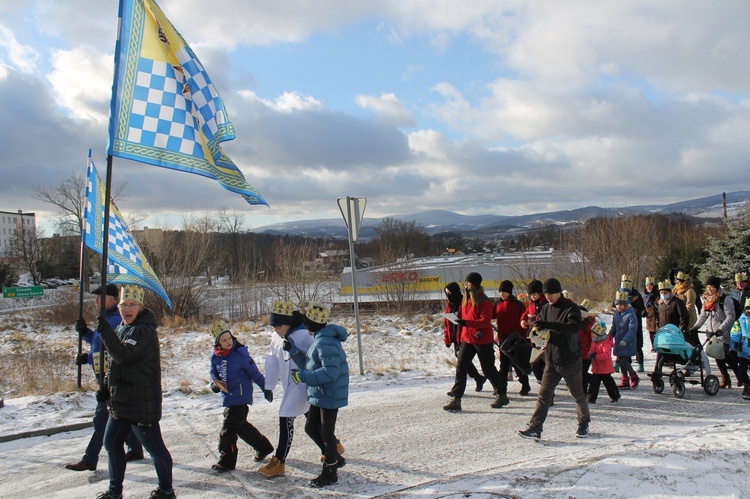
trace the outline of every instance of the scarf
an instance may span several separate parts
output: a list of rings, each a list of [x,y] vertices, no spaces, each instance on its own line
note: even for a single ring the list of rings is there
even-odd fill
[[[228,356],[232,349],[223,349],[219,346],[215,346],[214,349],[214,354],[220,357],[224,357]]]
[[[684,295],[688,290],[692,288],[691,284],[687,281],[682,282],[676,281],[674,288],[674,293],[680,295]]]
[[[703,310],[710,311],[714,309],[718,296],[717,294],[711,295],[705,293],[702,297],[703,305]]]

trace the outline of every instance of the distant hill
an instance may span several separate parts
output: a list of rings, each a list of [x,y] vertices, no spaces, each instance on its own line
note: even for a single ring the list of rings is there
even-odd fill
[[[569,210],[514,216],[492,215],[462,215],[444,210],[432,210],[410,214],[393,215],[389,218],[420,224],[429,235],[444,232],[456,232],[469,237],[475,236],[477,231],[482,231],[483,235],[490,233],[498,233],[521,232],[551,224],[582,223],[591,218],[606,216],[611,217],[642,215],[659,213],[664,214],[672,213],[707,219],[719,219],[723,217],[722,194],[664,205],[643,205],[620,208],[606,208],[591,206]],[[285,222],[256,228],[252,231],[257,233],[298,235],[312,237],[347,238],[347,231],[342,218],[333,218]],[[750,202],[750,190],[727,193],[727,211],[730,218],[737,214],[741,208]],[[365,217],[358,238],[365,240],[376,236],[375,229],[383,219]]]

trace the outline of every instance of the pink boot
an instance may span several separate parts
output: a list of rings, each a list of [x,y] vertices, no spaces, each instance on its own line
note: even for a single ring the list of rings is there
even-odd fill
[[[629,378],[625,375],[623,375],[621,379],[621,381],[617,386],[618,389],[622,390],[626,390],[630,389],[630,382]]]
[[[637,388],[639,384],[639,377],[635,374],[634,374],[630,376],[630,389],[633,390]]]

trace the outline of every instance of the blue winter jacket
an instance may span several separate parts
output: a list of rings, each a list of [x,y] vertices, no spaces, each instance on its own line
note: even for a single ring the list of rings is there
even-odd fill
[[[348,403],[349,369],[342,343],[348,336],[347,332],[343,327],[333,324],[328,324],[314,334],[314,340],[306,353],[293,346],[290,352],[295,363],[299,366],[306,366],[300,372],[301,381],[307,384],[307,399],[310,404],[322,408],[331,409],[345,407]]]
[[[218,379],[226,384],[228,393],[222,392],[223,406],[228,407],[240,405],[253,405],[253,382],[263,390],[265,385],[265,378],[248,352],[247,347],[234,340],[230,353],[224,356],[213,353],[210,358],[210,379]]]
[[[94,360],[94,355],[100,351],[101,347],[101,341],[98,332],[89,328],[87,333],[81,336],[82,339],[91,346],[88,356],[88,364],[93,366]],[[123,322],[117,305],[115,305],[105,310],[105,319],[114,331]]]
[[[731,337],[729,347],[730,351],[737,351],[739,358],[750,358],[750,317],[743,313],[735,323],[731,331]]]
[[[633,307],[629,307],[621,312],[615,310],[609,334],[614,340],[614,346],[613,355],[620,357],[633,357],[636,353],[636,342],[637,324],[640,319],[636,315],[635,311]],[[625,341],[625,346],[621,345],[621,341]]]

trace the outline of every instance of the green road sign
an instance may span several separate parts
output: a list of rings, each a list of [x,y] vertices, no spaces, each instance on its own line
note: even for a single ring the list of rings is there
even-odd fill
[[[29,287],[9,287],[3,289],[3,298],[17,298],[34,297],[43,296],[43,286],[31,286]]]

